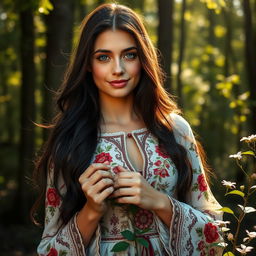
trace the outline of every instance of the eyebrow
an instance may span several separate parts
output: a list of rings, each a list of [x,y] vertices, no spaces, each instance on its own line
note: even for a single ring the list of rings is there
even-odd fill
[[[103,49],[100,49],[96,50],[93,54],[93,55],[99,52],[106,53],[111,53],[111,51],[109,50]],[[134,46],[126,48],[121,51],[122,53],[125,52],[132,50],[135,50],[133,49],[137,50],[137,47]]]

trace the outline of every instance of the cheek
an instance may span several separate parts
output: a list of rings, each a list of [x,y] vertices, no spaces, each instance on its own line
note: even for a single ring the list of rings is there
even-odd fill
[[[94,79],[94,80],[103,79],[105,77],[106,73],[106,67],[105,69],[102,65],[98,65],[94,64],[93,66],[92,64],[92,75]]]
[[[129,74],[135,76],[140,76],[141,70],[141,63],[139,62],[135,62],[137,63],[133,63],[132,65],[129,65],[128,70]]]

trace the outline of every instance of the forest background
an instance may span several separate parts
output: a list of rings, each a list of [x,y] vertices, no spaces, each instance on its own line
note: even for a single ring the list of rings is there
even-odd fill
[[[244,183],[244,176],[235,163],[228,157],[241,149],[240,138],[256,132],[256,0],[121,0],[117,3],[125,4],[134,9],[143,17],[151,38],[163,57],[162,64],[167,76],[165,87],[171,94],[175,95],[181,109],[206,150],[209,162],[216,177],[212,181],[212,190],[221,204],[233,204],[224,196],[225,190],[221,184],[222,179],[235,181],[240,184]],[[34,227],[29,218],[29,210],[35,198],[35,192],[31,184],[31,175],[36,154],[40,149],[47,136],[47,131],[35,126],[33,122],[46,123],[50,121],[54,113],[52,103],[53,93],[59,86],[72,49],[76,43],[79,25],[86,14],[102,3],[111,1],[91,0],[1,0],[0,5],[0,221],[0,255],[35,255],[35,249],[40,239],[42,228]],[[253,221],[247,225],[256,225]]]

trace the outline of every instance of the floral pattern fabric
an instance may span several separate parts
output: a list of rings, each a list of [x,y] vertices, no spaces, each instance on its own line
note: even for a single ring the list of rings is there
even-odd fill
[[[171,114],[173,129],[176,141],[185,148],[193,170],[193,177],[191,189],[186,204],[175,199],[175,190],[178,174],[174,164],[166,152],[159,146],[158,141],[146,128],[136,130],[130,133],[129,139],[134,139],[141,153],[143,160],[143,170],[136,170],[129,159],[126,144],[127,137],[125,132],[99,134],[97,147],[92,162],[101,163],[109,161],[113,175],[119,172],[118,164],[133,172],[140,172],[149,184],[169,197],[173,210],[173,214],[169,229],[154,212],[138,208],[134,210],[130,205],[116,205],[112,200],[108,200],[108,210],[101,220],[89,245],[85,248],[80,234],[76,224],[76,214],[67,225],[63,226],[59,220],[61,199],[51,182],[53,167],[50,166],[46,196],[46,210],[45,227],[41,242],[38,247],[38,255],[111,255],[122,256],[135,255],[186,256],[209,255],[221,255],[221,249],[216,245],[221,239],[215,220],[222,217],[217,210],[221,207],[212,194],[206,181],[201,161],[198,154],[193,134],[189,124],[179,115]],[[111,252],[113,247],[117,242],[127,241],[120,233],[127,229],[133,232],[137,230],[150,245],[147,249],[134,241],[128,241],[131,245],[128,249],[122,252]],[[62,194],[66,194],[66,189],[61,178],[59,182]]]

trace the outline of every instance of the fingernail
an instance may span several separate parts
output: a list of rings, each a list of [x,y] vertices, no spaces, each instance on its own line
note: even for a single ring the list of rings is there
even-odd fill
[[[105,161],[103,164],[109,165],[110,164],[109,161]]]

